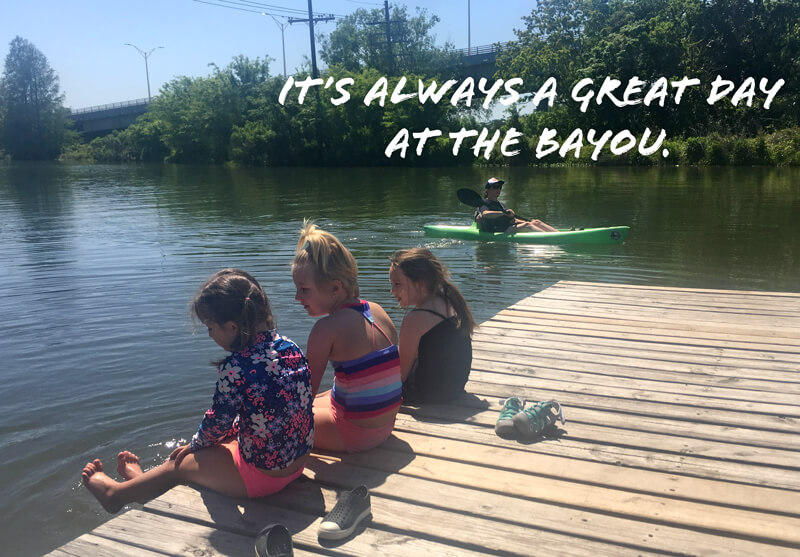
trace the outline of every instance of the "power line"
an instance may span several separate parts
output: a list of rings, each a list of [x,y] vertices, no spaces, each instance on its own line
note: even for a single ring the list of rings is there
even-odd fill
[[[312,71],[312,75],[315,79],[318,75],[316,60],[316,53],[314,31],[314,23],[334,20],[346,16],[337,16],[333,14],[314,14],[312,6],[312,0],[308,0],[308,7],[307,18],[291,17],[281,14],[277,14],[261,11],[261,9],[272,9],[281,10],[294,15],[306,14],[300,10],[256,2],[249,0],[217,0],[213,1],[201,0],[193,0],[193,1],[210,5],[263,15],[270,15],[274,18],[279,17],[285,18],[289,24],[296,23],[308,23],[309,27]],[[282,44],[284,44],[284,74],[286,73],[285,66],[285,43],[283,43],[283,35],[284,27],[280,25],[282,36]]]
[[[381,6],[381,4],[373,2],[369,2],[357,0],[345,0],[352,3],[367,5],[380,6]]]
[[[254,10],[244,9],[217,3],[204,0],[192,0],[195,2],[206,4],[218,7],[232,9],[252,13],[261,14],[265,12]],[[266,14],[269,15],[275,15],[278,17],[288,17],[280,14]]]
[[[217,0],[218,2],[222,2],[228,4],[234,4],[257,8],[264,10],[270,10],[279,11],[294,15],[301,15],[305,13],[303,10],[293,8],[289,8],[273,5],[260,3],[247,0]]]
[[[247,12],[286,18],[303,15],[306,13],[304,10],[254,2],[247,0],[215,0],[211,1],[205,0],[193,0],[193,1],[224,8]],[[324,14],[330,19],[340,19],[347,16],[338,14]],[[271,11],[281,11],[285,13],[274,13]]]

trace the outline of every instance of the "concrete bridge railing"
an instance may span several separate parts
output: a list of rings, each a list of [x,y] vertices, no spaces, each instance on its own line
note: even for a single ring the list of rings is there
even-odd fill
[[[103,135],[114,130],[124,129],[134,123],[139,116],[145,113],[150,102],[148,98],[146,98],[70,110],[70,118],[74,122],[76,130],[80,132],[86,137]]]

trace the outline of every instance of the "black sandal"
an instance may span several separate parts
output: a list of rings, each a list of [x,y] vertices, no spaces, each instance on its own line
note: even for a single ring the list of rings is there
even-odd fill
[[[255,545],[255,552],[258,557],[293,557],[293,545],[291,536],[287,528],[280,524],[271,524],[262,529],[257,535]]]

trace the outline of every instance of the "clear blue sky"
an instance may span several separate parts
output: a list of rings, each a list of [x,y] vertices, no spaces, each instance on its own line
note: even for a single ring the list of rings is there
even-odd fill
[[[126,43],[135,44],[144,51],[160,46],[148,59],[151,90],[154,96],[162,84],[177,76],[199,77],[210,74],[209,62],[224,68],[235,55],[242,54],[251,58],[269,56],[274,59],[270,66],[272,75],[282,74],[281,31],[271,17],[189,0],[79,0],[75,2],[60,0],[4,1],[0,23],[0,56],[5,60],[11,40],[18,35],[32,42],[44,54],[59,77],[66,107],[78,108],[147,97],[147,88],[144,58]],[[517,0],[412,0],[403,4],[413,13],[418,5],[441,19],[434,31],[438,43],[451,42],[458,48],[466,48],[468,40],[468,2],[471,15],[471,45],[476,46],[515,39],[514,29],[523,27],[522,17],[531,13],[536,2]],[[308,24],[296,23],[284,29],[287,69],[290,74],[310,55]],[[313,0],[314,12],[347,15],[359,8],[382,8],[383,2],[360,0]],[[214,3],[243,8],[242,4],[262,4],[307,12],[307,0],[232,0],[206,0]],[[316,32],[328,33],[335,28],[335,21],[315,25]],[[272,13],[285,13],[273,8]]]

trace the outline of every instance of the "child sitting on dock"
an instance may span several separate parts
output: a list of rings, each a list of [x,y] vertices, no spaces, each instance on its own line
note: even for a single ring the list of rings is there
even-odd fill
[[[105,474],[101,461],[96,459],[86,465],[82,473],[83,483],[108,512],[116,512],[131,502],[143,503],[160,495],[176,485],[191,482],[232,497],[259,497],[278,492],[302,474],[314,437],[310,372],[304,355],[292,341],[278,334],[267,296],[255,278],[242,270],[226,269],[215,273],[203,286],[193,301],[193,313],[208,329],[209,336],[231,355],[219,362],[219,375],[212,403],[191,443],[175,449],[163,464],[144,472],[135,454],[125,451],[118,454],[117,471],[126,481],[117,482]]]
[[[329,359],[334,367],[333,389],[316,395],[313,406],[316,432],[314,446],[328,450],[354,452],[363,451],[379,445],[391,435],[397,412],[402,401],[402,389],[396,329],[391,319],[379,305],[359,298],[358,267],[352,254],[335,236],[320,229],[312,223],[306,222],[301,232],[292,268],[293,279],[296,286],[296,299],[312,317],[325,316],[315,323],[309,335],[306,349],[312,378],[313,393],[317,393]]]
[[[467,303],[457,288],[449,279],[449,271],[431,252],[423,247],[396,251],[390,259],[391,263],[390,272],[391,291],[401,307],[415,307],[405,317],[401,326],[399,349],[403,388],[403,403],[417,404],[449,401],[462,394],[470,372],[472,359],[471,334],[476,325]]]

